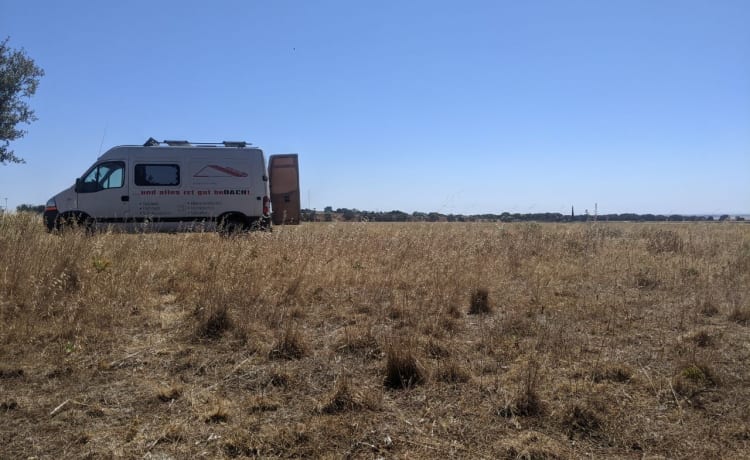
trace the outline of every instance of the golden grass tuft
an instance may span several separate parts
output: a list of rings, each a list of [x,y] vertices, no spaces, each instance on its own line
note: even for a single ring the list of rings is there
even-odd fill
[[[674,376],[671,384],[674,392],[678,395],[692,402],[699,402],[696,398],[705,392],[717,386],[720,382],[719,378],[709,364],[702,362],[694,362],[682,366]]]
[[[655,254],[670,253],[676,253],[681,252],[684,246],[684,242],[681,236],[676,230],[658,228],[660,229],[650,230],[645,231],[646,245],[650,252]]]
[[[603,424],[602,420],[603,416],[599,408],[586,401],[576,401],[567,405],[564,411],[561,415],[561,423],[570,438],[577,438],[598,437]]]
[[[542,365],[539,361],[537,355],[531,355],[526,361],[515,373],[514,378],[516,381],[516,390],[511,399],[504,404],[498,411],[499,415],[510,418],[516,416],[532,417],[543,415],[546,409],[546,407],[539,394],[539,388],[541,383],[542,373]]]
[[[746,326],[750,325],[750,307],[736,307],[729,313],[728,319],[736,323],[741,325]]]
[[[563,443],[541,433],[532,431],[527,431],[514,438],[509,439],[503,442],[503,447],[500,456],[501,458],[531,460],[560,460],[569,458],[569,454]]]
[[[156,396],[159,401],[166,402],[171,402],[181,397],[183,392],[183,388],[182,385],[170,385],[168,386],[159,387],[156,392]]]
[[[8,401],[4,401],[0,402],[0,412],[7,412],[17,410],[19,407],[17,401],[13,400],[6,400]]]
[[[225,455],[230,458],[252,458],[260,456],[260,452],[258,448],[253,446],[252,442],[246,435],[232,435],[222,443],[221,448]]]
[[[154,444],[165,443],[177,443],[185,441],[186,437],[184,427],[178,424],[171,423],[166,425],[162,432],[160,437],[156,440]]]
[[[428,379],[426,371],[415,355],[412,345],[407,341],[397,341],[388,348],[386,355],[386,364],[384,384],[386,387],[394,389],[406,389],[416,385],[425,383]]]
[[[445,344],[433,339],[429,340],[425,346],[426,353],[430,358],[439,359],[447,358],[451,356],[451,351]]]
[[[712,336],[710,332],[706,330],[700,330],[692,334],[689,338],[696,346],[703,348],[710,347],[715,345],[716,340],[714,336]]]
[[[255,413],[272,412],[277,411],[280,407],[279,402],[266,396],[255,396],[244,402],[244,406],[246,406],[249,413]]]
[[[468,312],[470,314],[484,314],[491,313],[493,310],[489,300],[489,290],[481,288],[473,291],[471,295],[470,304]]]
[[[319,412],[326,414],[338,414],[344,412],[367,410],[376,410],[381,406],[379,394],[366,387],[359,385],[353,385],[349,377],[343,377],[337,380],[333,390],[330,395],[326,398],[326,402],[320,406]]]
[[[214,402],[212,406],[206,413],[203,418],[206,423],[224,423],[228,421],[230,416],[230,413],[228,409],[227,404],[224,400],[219,400]]]
[[[465,383],[471,381],[471,373],[469,369],[458,361],[454,359],[449,359],[439,363],[436,373],[436,380],[446,383],[453,384]]]
[[[269,354],[269,359],[276,360],[282,359],[285,360],[297,360],[303,358],[308,352],[308,347],[300,329],[297,326],[289,324],[279,336]]]
[[[630,381],[633,375],[633,371],[629,366],[617,363],[600,363],[591,370],[589,374],[592,380],[597,383],[605,381],[610,381],[620,383],[625,383]]]
[[[335,344],[335,351],[356,356],[360,356],[372,359],[377,359],[383,354],[378,341],[371,328],[351,327],[346,327],[340,339]]]
[[[24,377],[24,370],[20,368],[0,368],[0,379],[16,379]]]
[[[715,316],[719,311],[716,305],[710,300],[706,299],[705,301],[701,303],[700,307],[700,311],[704,316],[711,317]]]
[[[226,306],[220,306],[206,310],[203,310],[198,313],[198,321],[195,334],[198,339],[216,340],[222,337],[224,333],[232,328],[233,324]]]

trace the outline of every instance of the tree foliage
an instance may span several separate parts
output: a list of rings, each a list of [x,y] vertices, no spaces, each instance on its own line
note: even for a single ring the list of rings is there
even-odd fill
[[[13,150],[9,148],[10,142],[23,137],[27,132],[17,126],[21,124],[28,124],[37,119],[26,100],[35,94],[40,78],[44,75],[44,71],[35,65],[34,61],[25,54],[24,50],[13,50],[8,45],[9,37],[0,42],[0,164],[13,163],[24,163],[23,159],[16,156]]]
[[[16,207],[16,212],[44,213],[45,205],[22,204]]]

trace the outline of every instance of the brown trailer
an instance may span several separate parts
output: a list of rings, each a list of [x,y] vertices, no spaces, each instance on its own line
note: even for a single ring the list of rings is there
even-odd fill
[[[270,190],[272,209],[272,221],[274,225],[291,224],[299,224],[301,203],[300,198],[298,161],[298,154],[279,154],[269,156],[269,168]]]

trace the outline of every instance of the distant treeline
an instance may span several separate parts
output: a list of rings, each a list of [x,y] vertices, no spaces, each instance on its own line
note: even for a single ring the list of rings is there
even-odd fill
[[[382,222],[543,222],[584,222],[596,220],[601,221],[635,221],[639,222],[686,221],[715,221],[736,220],[741,221],[745,218],[723,215],[718,217],[708,216],[682,215],[640,214],[631,213],[594,215],[589,214],[575,215],[567,215],[559,213],[520,213],[482,214],[470,215],[415,212],[411,214],[396,210],[385,212],[362,211],[357,209],[337,208],[327,207],[322,211],[302,209],[302,221],[359,221]]]
[[[633,213],[593,215],[589,214],[573,215],[567,215],[559,213],[522,213],[481,214],[473,215],[414,212],[410,214],[397,210],[382,212],[365,211],[354,209],[326,207],[323,211],[302,209],[300,218],[304,221],[359,221],[382,222],[584,222],[596,220],[601,221],[634,221],[638,222],[689,221],[723,221],[730,220],[745,221],[741,216],[733,217],[729,215],[713,216],[645,214],[637,214]],[[16,208],[16,212],[28,212],[43,213],[45,205],[36,205],[22,204]]]
[[[43,213],[45,208],[45,205],[37,205],[23,204],[16,207],[16,212],[24,212]]]

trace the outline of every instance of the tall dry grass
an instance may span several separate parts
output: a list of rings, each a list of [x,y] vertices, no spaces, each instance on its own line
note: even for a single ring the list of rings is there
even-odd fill
[[[369,457],[562,458],[588,456],[738,457],[750,452],[749,318],[750,306],[750,226],[738,224],[387,224],[353,223],[308,224],[226,239],[213,234],[47,234],[36,216],[23,214],[0,217],[0,457],[146,456],[153,455],[232,457],[253,456]]]

